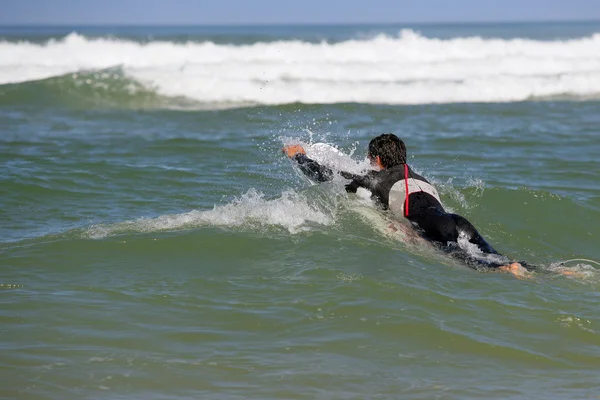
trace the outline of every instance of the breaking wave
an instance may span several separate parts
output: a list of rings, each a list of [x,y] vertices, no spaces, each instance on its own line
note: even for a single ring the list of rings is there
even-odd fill
[[[0,104],[33,100],[37,97],[26,93],[39,93],[39,87],[31,88],[32,81],[45,80],[46,97],[54,97],[52,90],[62,90],[61,97],[67,103],[75,103],[82,98],[97,105],[107,104],[161,107],[165,105],[274,105],[296,103],[324,104],[353,102],[379,104],[413,104],[471,102],[506,102],[539,99],[559,99],[582,100],[600,98],[600,33],[577,39],[549,41],[525,39],[493,39],[474,37],[443,39],[427,38],[412,30],[403,30],[396,36],[382,35],[333,43],[286,40],[238,45],[195,42],[152,41],[145,43],[116,38],[88,38],[73,32],[60,40],[52,39],[44,43],[0,41]]]

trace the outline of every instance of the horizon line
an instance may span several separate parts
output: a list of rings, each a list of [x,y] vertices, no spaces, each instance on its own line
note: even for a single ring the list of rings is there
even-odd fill
[[[473,20],[459,21],[417,21],[409,22],[405,21],[401,22],[249,22],[195,23],[165,23],[151,22],[147,23],[125,22],[116,22],[112,23],[106,22],[80,23],[58,22],[33,22],[11,23],[10,24],[0,23],[0,27],[27,27],[31,26],[44,27],[156,27],[250,27],[273,26],[349,26],[372,25],[471,25],[494,24],[534,24],[557,23],[600,23],[600,19],[593,18],[591,19],[565,19],[529,20],[525,19],[521,20],[485,20],[477,21]]]

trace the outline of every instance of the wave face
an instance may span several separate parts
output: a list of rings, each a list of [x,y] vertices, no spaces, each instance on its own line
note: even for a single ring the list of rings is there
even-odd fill
[[[21,93],[31,89],[22,83],[53,78],[70,87],[74,98],[86,97],[88,92],[113,99],[105,88],[113,88],[119,98],[147,93],[144,98],[163,97],[201,104],[256,104],[273,105],[293,103],[327,104],[353,102],[379,104],[415,104],[469,102],[506,102],[536,99],[595,99],[600,97],[600,32],[584,37],[561,40],[505,39],[474,36],[441,39],[424,37],[414,30],[403,30],[396,35],[383,34],[334,42],[314,42],[292,38],[243,44],[230,44],[201,41],[178,42],[160,39],[141,42],[126,38],[88,37],[76,33],[43,42],[2,40],[0,46],[0,96],[3,104],[31,97]],[[119,71],[118,79],[111,78],[110,73]]]

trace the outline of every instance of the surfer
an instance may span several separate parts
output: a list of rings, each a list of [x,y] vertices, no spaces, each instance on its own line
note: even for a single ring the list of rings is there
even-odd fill
[[[403,215],[424,238],[436,244],[454,257],[459,258],[472,267],[487,267],[509,272],[519,277],[526,276],[528,271],[520,262],[504,263],[494,260],[501,260],[502,256],[485,240],[467,219],[459,215],[445,212],[436,188],[426,179],[412,170],[406,162],[406,148],[404,142],[393,134],[383,134],[370,141],[367,155],[373,168],[363,176],[340,171],[339,175],[351,181],[345,187],[347,192],[355,194],[358,188],[365,188],[371,192],[371,197],[384,209],[389,210],[397,216]],[[290,145],[283,148],[283,152],[298,164],[303,173],[317,182],[324,182],[333,179],[334,173],[331,169],[309,158],[301,145]],[[476,257],[464,247],[475,247],[484,257]]]

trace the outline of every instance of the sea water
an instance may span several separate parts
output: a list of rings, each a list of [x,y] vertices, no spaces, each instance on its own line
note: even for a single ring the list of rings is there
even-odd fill
[[[595,261],[600,260],[600,23],[449,25],[187,27],[2,27],[0,36],[0,399],[363,399],[367,398],[546,399],[596,398],[600,392],[600,278]],[[541,267],[530,279],[520,280],[508,274],[477,272],[401,235],[387,232],[374,205],[345,192],[341,181],[312,186],[298,176],[280,149],[287,142],[329,142],[361,163],[370,138],[391,131],[407,142],[409,165],[436,185],[447,210],[466,216],[496,249],[511,259],[528,261]]]

